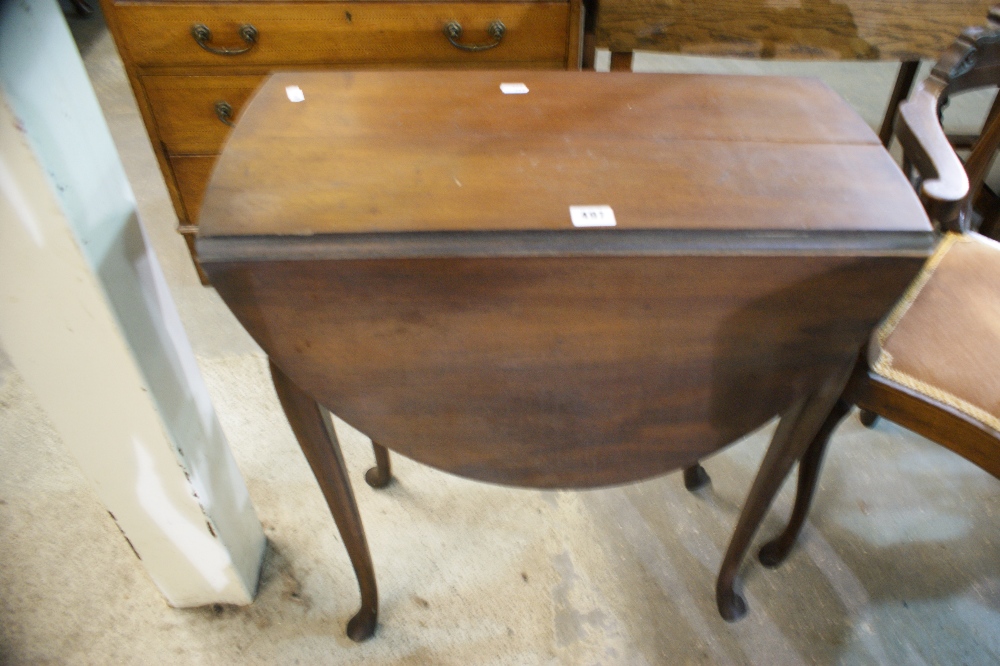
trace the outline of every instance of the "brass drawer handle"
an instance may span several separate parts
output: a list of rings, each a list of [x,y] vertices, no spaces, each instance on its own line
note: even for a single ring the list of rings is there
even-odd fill
[[[230,104],[224,101],[219,101],[215,103],[214,107],[216,115],[221,122],[230,127],[234,127],[234,123],[232,122],[233,114],[233,109]]]
[[[212,39],[212,34],[209,28],[203,24],[197,23],[191,26],[191,34],[198,45],[207,51],[219,55],[230,56],[245,53],[254,47],[258,38],[258,32],[256,28],[250,24],[242,25],[238,30],[238,36],[248,45],[243,48],[232,48],[214,47],[208,44]]]
[[[461,25],[456,21],[449,21],[444,27],[444,33],[450,43],[455,47],[462,50],[475,52],[491,49],[499,45],[506,32],[506,28],[502,21],[495,20],[488,25],[487,34],[495,40],[493,42],[484,44],[463,44],[457,41],[461,37],[463,30]]]

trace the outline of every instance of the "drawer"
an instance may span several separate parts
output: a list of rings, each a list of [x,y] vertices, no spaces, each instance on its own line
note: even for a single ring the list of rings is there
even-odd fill
[[[496,65],[502,63],[547,63],[554,67],[566,67],[570,20],[569,2],[432,2],[246,3],[218,2],[198,4],[148,3],[117,3],[115,12],[123,47],[137,66],[246,66],[344,64],[450,63]],[[503,22],[505,31],[497,47],[479,51],[465,51],[451,44],[443,30],[453,20],[463,26],[459,44],[486,44],[492,41],[486,30],[495,19]],[[257,38],[244,53],[220,56],[199,46],[191,31],[197,23],[210,29],[212,39],[205,44],[217,48],[241,49],[248,46],[239,33],[242,26],[253,25]]]
[[[266,77],[265,75],[247,75],[243,76],[143,76],[139,78],[150,105],[159,137],[169,155],[218,153],[231,128],[222,119],[217,105],[227,104],[232,111],[230,122],[234,122],[243,106]]]
[[[197,224],[198,214],[217,155],[197,155],[190,156],[170,157],[170,164],[185,211],[188,223]]]

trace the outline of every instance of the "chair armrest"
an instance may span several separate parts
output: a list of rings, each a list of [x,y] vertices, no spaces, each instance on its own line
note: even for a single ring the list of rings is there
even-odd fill
[[[958,232],[967,231],[969,221],[963,204],[969,192],[969,181],[964,166],[951,146],[941,125],[938,114],[938,96],[933,88],[924,83],[920,85],[907,101],[900,106],[897,121],[897,136],[903,148],[904,157],[915,167],[919,175],[919,194],[931,220],[943,229]]]

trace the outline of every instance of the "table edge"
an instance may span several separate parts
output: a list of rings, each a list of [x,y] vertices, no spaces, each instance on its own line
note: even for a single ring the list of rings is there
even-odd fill
[[[610,256],[658,257],[689,255],[724,256],[823,255],[928,257],[937,242],[937,235],[930,230],[890,231],[828,230],[812,231],[629,229],[580,229],[576,230],[458,231],[322,234],[295,236],[280,235],[214,236],[197,238],[197,250],[201,263],[255,261],[352,260],[407,258],[478,258],[501,257]]]

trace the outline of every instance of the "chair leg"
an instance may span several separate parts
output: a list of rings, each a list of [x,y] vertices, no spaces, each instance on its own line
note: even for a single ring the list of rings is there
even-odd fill
[[[280,401],[290,424],[320,486],[342,538],[358,579],[362,607],[347,625],[347,634],[352,640],[360,642],[372,636],[376,628],[378,607],[377,590],[374,571],[362,523],[338,442],[329,413],[289,379],[275,364],[271,362],[272,378]]]
[[[764,545],[759,552],[758,559],[765,566],[774,568],[786,559],[800,532],[811,504],[817,484],[821,466],[829,440],[833,431],[850,410],[851,405],[839,398],[799,463],[797,494],[792,514],[788,524],[783,532],[776,538]]]
[[[687,490],[694,491],[699,489],[709,484],[712,481],[706,471],[700,463],[696,463],[693,465],[684,469],[684,484]]]
[[[753,536],[758,528],[763,517],[795,462],[801,459],[821,428],[827,416],[831,412],[847,382],[853,363],[832,375],[817,391],[800,399],[783,414],[744,505],[722,564],[717,581],[716,598],[720,615],[726,620],[732,622],[744,616],[747,610],[745,599],[736,591],[738,580],[737,574]]]
[[[383,446],[374,441],[372,441],[376,462],[376,466],[368,469],[364,477],[369,486],[373,488],[384,488],[392,481],[390,457],[388,450]]]

